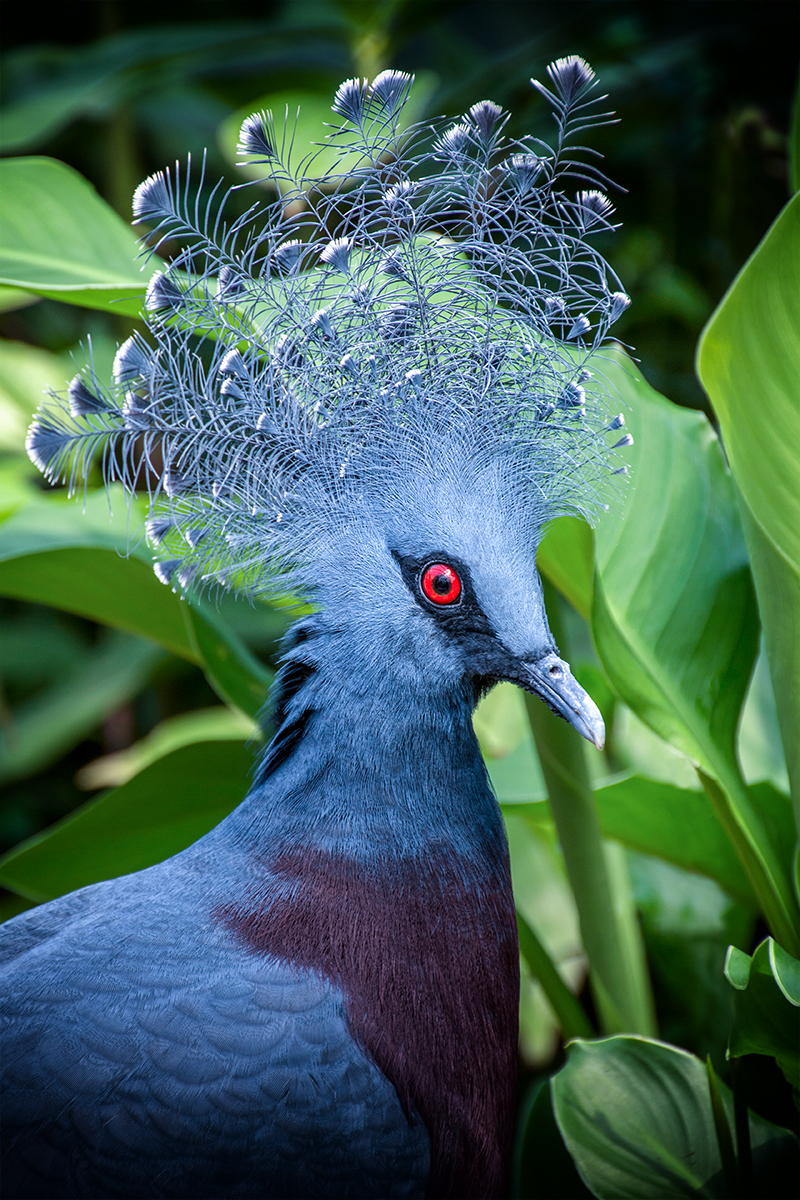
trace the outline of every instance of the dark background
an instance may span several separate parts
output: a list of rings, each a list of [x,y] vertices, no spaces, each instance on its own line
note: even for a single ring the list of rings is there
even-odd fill
[[[608,174],[628,191],[615,197],[624,229],[607,252],[636,303],[617,330],[635,346],[648,379],[677,402],[702,407],[705,401],[693,373],[693,347],[704,322],[787,198],[787,135],[797,71],[800,6],[793,2],[698,0],[679,2],[495,0],[490,3],[447,0],[287,0],[283,3],[246,0],[146,3],[117,0],[79,0],[65,5],[4,5],[3,103],[9,107],[35,98],[57,82],[69,88],[109,69],[83,108],[57,130],[14,147],[16,153],[48,153],[75,165],[127,217],[131,190],[146,173],[208,146],[212,176],[233,171],[217,149],[217,127],[228,113],[272,91],[302,87],[328,96],[345,76],[391,67],[434,73],[439,82],[430,102],[431,112],[458,113],[480,98],[490,97],[512,109],[514,132],[539,131],[545,108],[527,82],[554,58],[576,52],[591,62],[622,121],[593,138],[606,155]],[[42,341],[41,312],[4,321],[5,335]],[[67,322],[63,331],[43,331],[53,348],[75,337]]]

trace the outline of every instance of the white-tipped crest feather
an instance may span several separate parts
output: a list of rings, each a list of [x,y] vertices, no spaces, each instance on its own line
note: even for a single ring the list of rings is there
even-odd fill
[[[310,596],[322,548],[356,519],[395,525],[421,479],[471,457],[506,478],[532,543],[555,514],[601,508],[597,480],[610,473],[607,406],[586,393],[586,365],[629,300],[589,237],[609,228],[605,176],[571,149],[565,159],[534,138],[504,139],[505,114],[489,100],[475,105],[456,122],[428,122],[400,131],[412,78],[386,71],[372,83],[350,80],[338,90],[333,110],[345,121],[327,143],[341,150],[341,164],[317,179],[313,155],[295,170],[268,117],[257,115],[242,126],[241,149],[264,158],[266,172],[281,183],[281,200],[255,205],[228,223],[213,190],[205,209],[189,195],[189,171],[158,172],[137,189],[136,216],[158,221],[156,236],[181,242],[185,250],[151,280],[144,303],[154,345],[131,338],[116,355],[114,387],[104,390],[95,378],[72,386],[72,408],[48,406],[29,432],[28,453],[48,477],[75,484],[101,449],[105,474],[132,489],[149,479],[154,532],[178,527],[168,549],[183,556],[158,566],[164,582],[223,584],[254,594],[294,588]],[[593,112],[594,75],[582,60],[571,57],[547,69],[553,90],[535,84],[554,107],[561,146],[575,125],[605,124],[609,114]],[[296,202],[298,213],[288,225],[285,212]]]

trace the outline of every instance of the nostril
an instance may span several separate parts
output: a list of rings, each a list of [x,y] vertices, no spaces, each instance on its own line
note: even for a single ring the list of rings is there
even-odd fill
[[[561,666],[558,664],[553,664],[549,669],[549,675],[552,677],[558,677],[561,673]]]

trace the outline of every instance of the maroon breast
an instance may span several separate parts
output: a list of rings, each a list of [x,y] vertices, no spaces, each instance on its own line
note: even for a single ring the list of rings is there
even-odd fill
[[[407,1115],[417,1109],[430,1133],[432,1156],[429,1198],[485,1198],[505,1195],[512,1130],[516,1076],[519,970],[516,922],[507,859],[488,864],[458,857],[444,847],[419,857],[368,862],[302,849],[284,851],[268,864],[273,878],[281,882],[279,899],[227,905],[215,914],[251,951],[275,955],[319,971],[341,987],[347,998],[347,1019],[354,1038],[395,1087]]]

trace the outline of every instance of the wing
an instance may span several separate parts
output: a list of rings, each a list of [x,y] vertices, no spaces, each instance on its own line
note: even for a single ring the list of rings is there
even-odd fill
[[[99,886],[40,910],[7,935],[17,950],[2,973],[4,1195],[11,1197],[322,1197],[423,1196],[428,1176],[429,1140],[424,1125],[406,1118],[393,1087],[351,1039],[339,990],[317,974],[275,959],[247,954],[202,913],[196,872],[182,872],[176,860],[146,872]]]

